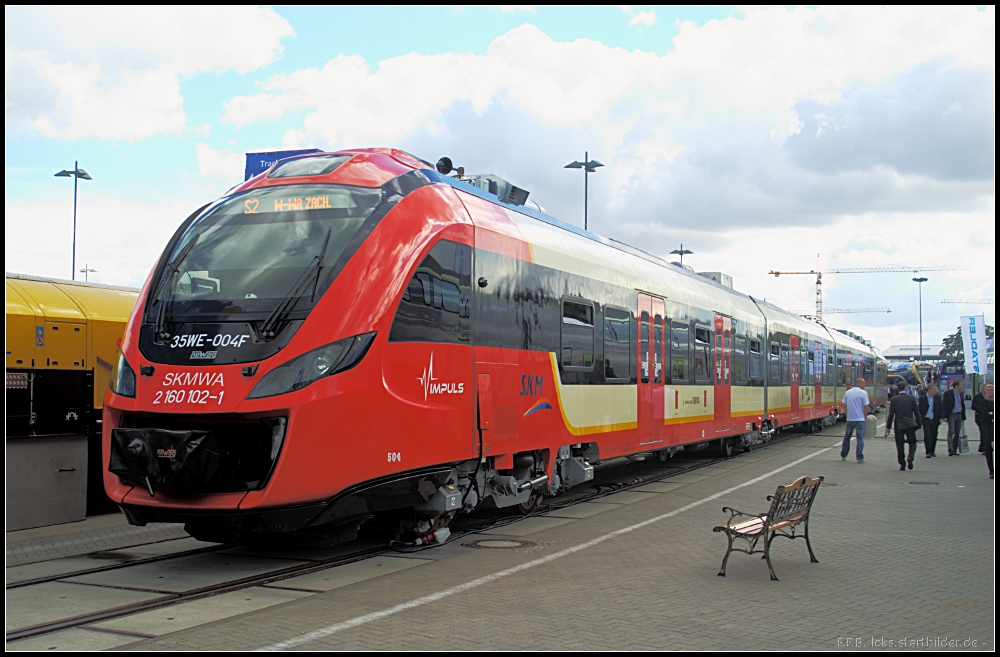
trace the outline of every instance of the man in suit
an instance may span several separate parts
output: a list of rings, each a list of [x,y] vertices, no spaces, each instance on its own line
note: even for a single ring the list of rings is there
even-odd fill
[[[962,391],[964,383],[962,379],[952,380],[952,387],[943,396],[943,413],[948,423],[948,446],[949,456],[960,455],[960,439],[964,422],[966,418],[966,413]]]
[[[910,394],[899,394],[894,397],[890,403],[886,425],[887,430],[891,428],[895,419],[895,439],[900,470],[913,469],[913,460],[916,449],[916,429],[921,423],[918,411],[918,401]],[[904,459],[904,441],[909,444],[908,457]],[[905,392],[905,383],[900,383],[900,392]]]
[[[974,412],[974,420],[977,426],[980,424],[980,405],[985,398],[985,390],[988,385],[984,383],[979,386],[979,391],[973,398],[971,404],[971,408]],[[982,440],[980,443],[979,452],[983,452]]]
[[[936,445],[940,423],[944,421],[943,410],[943,399],[935,384],[931,384],[927,389],[925,394],[920,397],[919,404],[919,415],[922,420],[925,449],[925,458],[936,457]]]
[[[986,385],[984,393],[984,398],[981,402],[979,408],[979,424],[980,441],[984,455],[986,456],[990,479],[994,479],[994,466],[993,462],[994,446],[994,385]]]

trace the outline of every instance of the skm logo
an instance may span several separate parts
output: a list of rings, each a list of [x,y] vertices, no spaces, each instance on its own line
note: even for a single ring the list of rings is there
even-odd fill
[[[544,376],[542,375],[530,375],[526,374],[521,376],[521,391],[519,397],[541,395],[543,390]]]
[[[460,382],[454,383],[438,382],[438,378],[433,375],[434,355],[432,351],[430,358],[429,367],[425,368],[423,374],[418,380],[422,385],[425,402],[429,395],[444,394],[462,394],[464,391],[464,383]]]

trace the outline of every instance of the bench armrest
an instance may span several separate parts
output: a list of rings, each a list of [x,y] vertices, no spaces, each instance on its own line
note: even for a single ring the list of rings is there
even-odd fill
[[[730,513],[730,517],[726,524],[729,524],[735,517],[740,516],[749,518],[751,517],[762,518],[765,514],[751,514],[739,511],[729,507],[723,507],[722,511]]]

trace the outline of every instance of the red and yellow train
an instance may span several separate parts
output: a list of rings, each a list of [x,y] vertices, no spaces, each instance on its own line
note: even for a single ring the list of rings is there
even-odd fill
[[[648,451],[667,457],[677,451],[716,445],[725,453],[765,441],[782,425],[832,423],[845,388],[863,376],[884,402],[884,360],[863,343],[624,245],[560,222],[524,205],[527,194],[494,177],[449,178],[450,164],[434,166],[396,149],[361,149],[288,158],[191,215],[176,232],[143,288],[130,320],[104,409],[105,488],[134,525],[153,521],[184,522],[192,536],[232,543],[293,537],[330,543],[351,539],[365,520],[381,515],[397,520],[402,531],[420,536],[483,504],[529,510],[541,498],[590,480],[597,462]]]

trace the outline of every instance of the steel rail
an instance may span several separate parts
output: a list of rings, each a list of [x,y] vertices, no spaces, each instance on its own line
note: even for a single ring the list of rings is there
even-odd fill
[[[10,590],[54,581],[79,576],[129,567],[149,563],[220,550],[230,546],[222,544],[202,547],[190,550],[174,553],[129,560],[59,574],[55,574],[8,583],[4,586],[6,590]],[[131,547],[138,547],[169,541],[157,541]],[[85,554],[103,554],[112,550],[104,550]],[[113,550],[122,550],[128,548],[113,548]],[[48,560],[49,562],[58,560]]]
[[[161,608],[255,586],[261,586],[285,579],[361,560],[386,550],[384,546],[373,547],[350,554],[288,567],[260,574],[207,586],[180,593],[164,593],[164,597],[139,602],[13,630],[6,633],[7,642],[43,635],[61,630]]]

